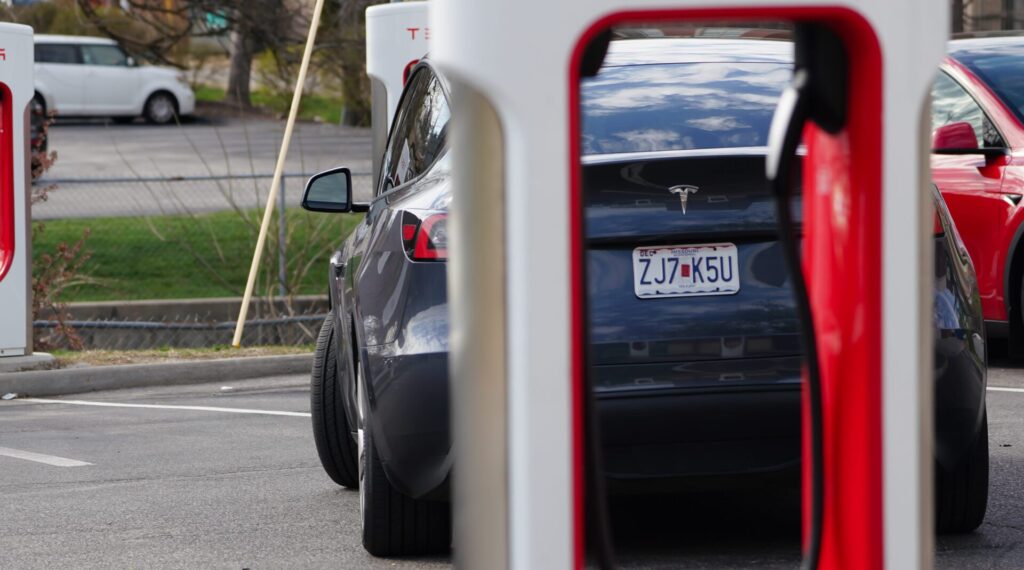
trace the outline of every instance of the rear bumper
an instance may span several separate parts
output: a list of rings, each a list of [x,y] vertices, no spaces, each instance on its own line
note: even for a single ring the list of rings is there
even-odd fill
[[[647,490],[664,490],[677,484],[692,487],[701,480],[726,486],[746,478],[798,473],[801,454],[801,394],[799,384],[782,387],[748,387],[723,390],[685,390],[637,395],[603,395],[598,397],[597,410],[601,431],[603,459],[607,476],[613,481],[613,488],[628,489],[630,481]]]
[[[448,488],[447,483],[452,464],[449,422],[448,360],[446,352],[402,354],[389,353],[388,347],[371,347],[369,357],[374,372],[369,394],[372,412],[368,418],[374,441],[388,479],[397,490],[411,497],[439,499],[447,498]]]
[[[604,467],[611,491],[623,493],[675,491],[680,489],[731,488],[763,484],[778,485],[779,479],[796,484],[799,480],[801,455],[801,386],[793,376],[788,383],[603,392],[596,397]],[[397,489],[413,497],[447,499],[452,465],[446,352],[409,355],[373,354],[379,371],[371,422],[388,477]],[[982,344],[962,335],[945,336],[936,340],[936,458],[944,464],[954,461],[967,450],[981,424],[985,391],[984,360]]]

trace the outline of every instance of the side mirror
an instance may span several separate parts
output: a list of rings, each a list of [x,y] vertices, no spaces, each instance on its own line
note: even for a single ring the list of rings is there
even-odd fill
[[[126,66],[129,67],[134,67],[138,66],[136,61],[133,57],[129,56],[128,56],[125,61]]]
[[[932,147],[934,152],[940,152],[954,150],[966,151],[971,150],[976,150],[979,148],[975,132],[973,126],[967,122],[954,122],[939,127],[934,131]]]
[[[305,210],[319,212],[347,212],[352,211],[352,198],[351,175],[350,170],[344,167],[340,167],[321,172],[312,176],[306,184],[301,205]]]
[[[936,154],[951,155],[984,155],[987,159],[991,159],[1008,154],[1008,149],[1000,147],[979,147],[973,126],[969,122],[961,122],[948,123],[936,129],[933,133],[932,153]]]

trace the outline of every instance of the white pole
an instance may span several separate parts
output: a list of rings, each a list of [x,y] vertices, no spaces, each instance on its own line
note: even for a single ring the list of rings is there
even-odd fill
[[[262,221],[234,335],[232,346],[236,348],[240,346],[244,325],[265,243],[286,159],[299,107],[300,101],[322,11],[324,0],[316,0],[309,32],[306,42],[284,135]]]

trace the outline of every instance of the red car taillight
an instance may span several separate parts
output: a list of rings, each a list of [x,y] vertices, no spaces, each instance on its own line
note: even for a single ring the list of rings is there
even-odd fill
[[[403,215],[402,238],[407,256],[413,261],[445,261],[447,257],[447,213],[428,214],[421,217],[407,210]]]

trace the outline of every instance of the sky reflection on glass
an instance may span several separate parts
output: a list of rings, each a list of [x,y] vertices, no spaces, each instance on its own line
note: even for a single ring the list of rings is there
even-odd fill
[[[763,146],[779,94],[792,76],[791,64],[772,62],[755,63],[717,62],[643,65],[604,68],[596,77],[585,79],[581,85],[583,154],[593,154]]]

